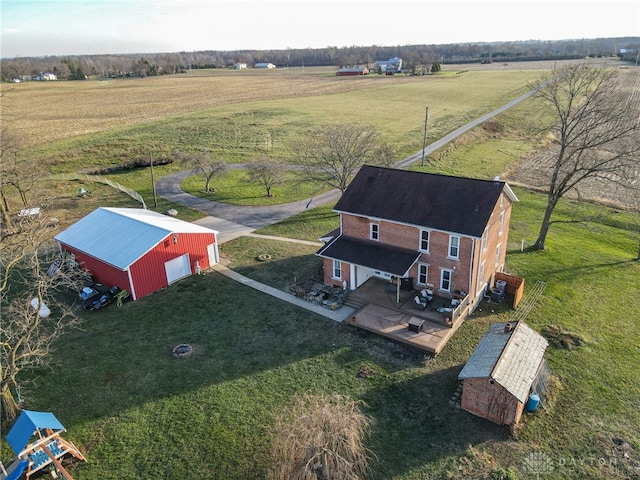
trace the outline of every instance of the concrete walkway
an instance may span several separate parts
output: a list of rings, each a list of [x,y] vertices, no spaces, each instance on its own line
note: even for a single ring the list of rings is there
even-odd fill
[[[211,269],[242,284],[307,310],[337,322],[341,322],[351,317],[355,310],[353,307],[343,306],[336,310],[331,310],[320,305],[306,301],[291,294],[248,278],[220,264],[216,264]]]

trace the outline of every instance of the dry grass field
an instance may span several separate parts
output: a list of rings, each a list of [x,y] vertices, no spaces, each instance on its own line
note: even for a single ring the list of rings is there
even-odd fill
[[[228,105],[257,101],[318,96],[385,86],[415,83],[419,77],[370,75],[363,77],[336,77],[333,67],[298,67],[289,69],[263,70],[200,70],[180,75],[120,80],[90,80],[82,82],[32,82],[0,85],[2,96],[0,107],[0,120],[18,134],[27,148],[81,135],[115,129]],[[546,70],[572,61],[444,65],[443,74],[463,71],[497,71]],[[614,66],[619,65],[616,59],[586,59],[595,65]]]
[[[134,125],[227,105],[257,101],[289,98],[319,96],[380,86],[410,82],[415,79],[400,76],[392,78],[377,75],[358,78],[335,77],[333,68],[299,68],[290,70],[252,71],[208,70],[178,75],[120,80],[89,80],[81,82],[30,82],[19,84],[2,85],[2,122],[8,124],[23,140],[26,148],[80,135]]]
[[[539,149],[516,164],[502,176],[513,185],[517,184],[544,191],[549,186],[552,165],[555,161],[559,145],[550,142],[547,146],[541,145]],[[575,198],[579,195],[581,199],[627,208],[638,208],[640,204],[637,191],[630,188],[612,183],[603,184],[602,180],[592,178],[581,182],[574,192],[570,193],[569,197]],[[640,68],[635,68],[619,69],[618,73],[622,87],[620,93],[629,97],[629,101],[634,103],[640,101]],[[635,180],[632,185],[637,185],[640,181],[640,165],[635,171]]]

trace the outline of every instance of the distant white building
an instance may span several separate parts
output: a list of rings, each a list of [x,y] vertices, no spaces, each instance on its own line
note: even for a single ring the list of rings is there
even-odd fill
[[[33,80],[40,81],[46,81],[57,80],[57,76],[55,74],[46,72],[44,73],[40,73],[40,75],[36,76],[33,77]]]
[[[233,69],[246,69],[247,67],[247,63],[237,62],[233,65]]]
[[[375,71],[381,70],[382,72],[397,73],[401,72],[402,64],[402,58],[394,57],[387,60],[380,61],[376,61],[372,70]]]
[[[254,67],[254,68],[259,69],[275,69],[276,67],[277,66],[271,63],[256,63]]]

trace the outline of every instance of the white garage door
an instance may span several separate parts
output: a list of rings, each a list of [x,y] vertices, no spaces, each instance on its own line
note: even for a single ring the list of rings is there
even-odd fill
[[[189,254],[185,254],[176,258],[165,263],[165,269],[168,283],[170,284],[180,279],[190,275],[191,273]]]

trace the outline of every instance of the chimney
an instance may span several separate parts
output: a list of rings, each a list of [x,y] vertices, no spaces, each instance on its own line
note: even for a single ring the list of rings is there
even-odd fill
[[[508,322],[510,323],[506,323],[504,329],[504,333],[509,333],[513,330],[513,326],[512,323]]]

